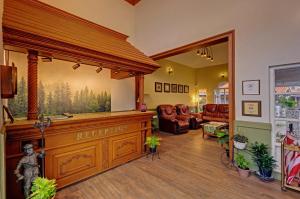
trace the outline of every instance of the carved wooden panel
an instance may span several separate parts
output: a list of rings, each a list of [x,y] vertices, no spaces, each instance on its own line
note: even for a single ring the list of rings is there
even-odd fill
[[[110,138],[110,150],[109,155],[110,167],[116,166],[129,161],[138,157],[141,155],[141,133],[139,132],[135,132],[137,133],[132,133],[130,134],[117,136]]]
[[[48,151],[46,158],[46,176],[51,179],[54,178],[57,180],[58,188],[74,182],[78,181],[78,179],[82,179],[95,174],[101,170],[101,152],[102,148],[101,147],[100,142],[91,142],[62,148]]]

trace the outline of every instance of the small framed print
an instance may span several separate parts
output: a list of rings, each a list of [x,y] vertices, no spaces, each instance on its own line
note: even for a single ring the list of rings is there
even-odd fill
[[[189,93],[189,86],[188,85],[184,85],[184,93]]]
[[[178,84],[178,93],[183,93],[183,85]]]
[[[164,92],[165,92],[169,93],[170,91],[170,84],[168,83],[164,83]]]
[[[171,92],[173,93],[177,93],[177,84],[171,84]]]
[[[242,115],[245,116],[261,117],[261,101],[242,101]]]
[[[242,94],[245,95],[260,95],[260,80],[244,80],[246,81],[242,81]]]
[[[155,82],[155,92],[162,92],[162,83],[160,82]]]

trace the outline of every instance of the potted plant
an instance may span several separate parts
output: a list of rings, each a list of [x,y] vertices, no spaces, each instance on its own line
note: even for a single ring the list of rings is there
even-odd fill
[[[54,199],[54,198],[56,194],[56,185],[55,180],[50,180],[46,178],[43,178],[39,177],[34,180],[31,188],[31,192],[32,192],[28,198],[29,199]]]
[[[218,143],[226,150],[226,154],[228,158],[229,156],[229,136],[227,131],[222,130],[218,130],[216,131],[216,135],[218,138]]]
[[[234,145],[237,149],[241,149],[241,150],[245,149],[248,142],[248,138],[245,136],[239,134],[235,134],[233,138],[234,144]]]
[[[250,150],[251,151],[254,162],[257,164],[259,171],[259,175],[264,179],[266,179],[271,178],[273,169],[276,165],[276,160],[270,155],[268,151],[268,147],[266,144],[255,142],[255,143],[251,145]]]
[[[249,176],[249,172],[250,172],[249,168],[250,162],[246,160],[244,156],[241,154],[237,154],[235,158],[235,161],[237,165],[238,171],[240,176],[245,178]]]
[[[157,135],[153,135],[146,138],[145,146],[146,145],[148,145],[149,149],[151,153],[155,153],[157,149],[157,146],[161,144],[160,143],[161,137],[160,139]]]

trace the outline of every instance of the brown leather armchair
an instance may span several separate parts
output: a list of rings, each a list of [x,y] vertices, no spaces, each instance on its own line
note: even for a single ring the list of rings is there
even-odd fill
[[[176,134],[184,133],[188,131],[189,127],[189,122],[187,118],[183,116],[177,115],[176,110],[176,109],[174,106],[166,104],[162,105],[160,105],[157,107],[157,111],[159,120],[159,129],[162,131],[168,132]]]
[[[229,114],[229,108],[228,104],[207,104],[203,106],[203,120],[208,121],[209,121],[228,122]]]
[[[200,113],[190,113],[189,108],[189,107],[183,104],[177,104],[176,106],[177,114],[183,116],[187,119],[189,120],[189,128],[192,129],[197,129],[201,127],[200,124],[201,124],[203,120],[202,119],[202,114]]]

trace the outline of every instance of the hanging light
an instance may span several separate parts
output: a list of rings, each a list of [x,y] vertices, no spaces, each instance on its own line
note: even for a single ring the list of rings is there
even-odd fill
[[[198,49],[196,54],[199,56],[200,56],[200,50]]]
[[[213,54],[211,47],[203,47],[205,48],[201,48],[197,50],[197,55],[200,55],[200,57],[206,58],[206,59],[211,61],[212,62],[214,61]]]

